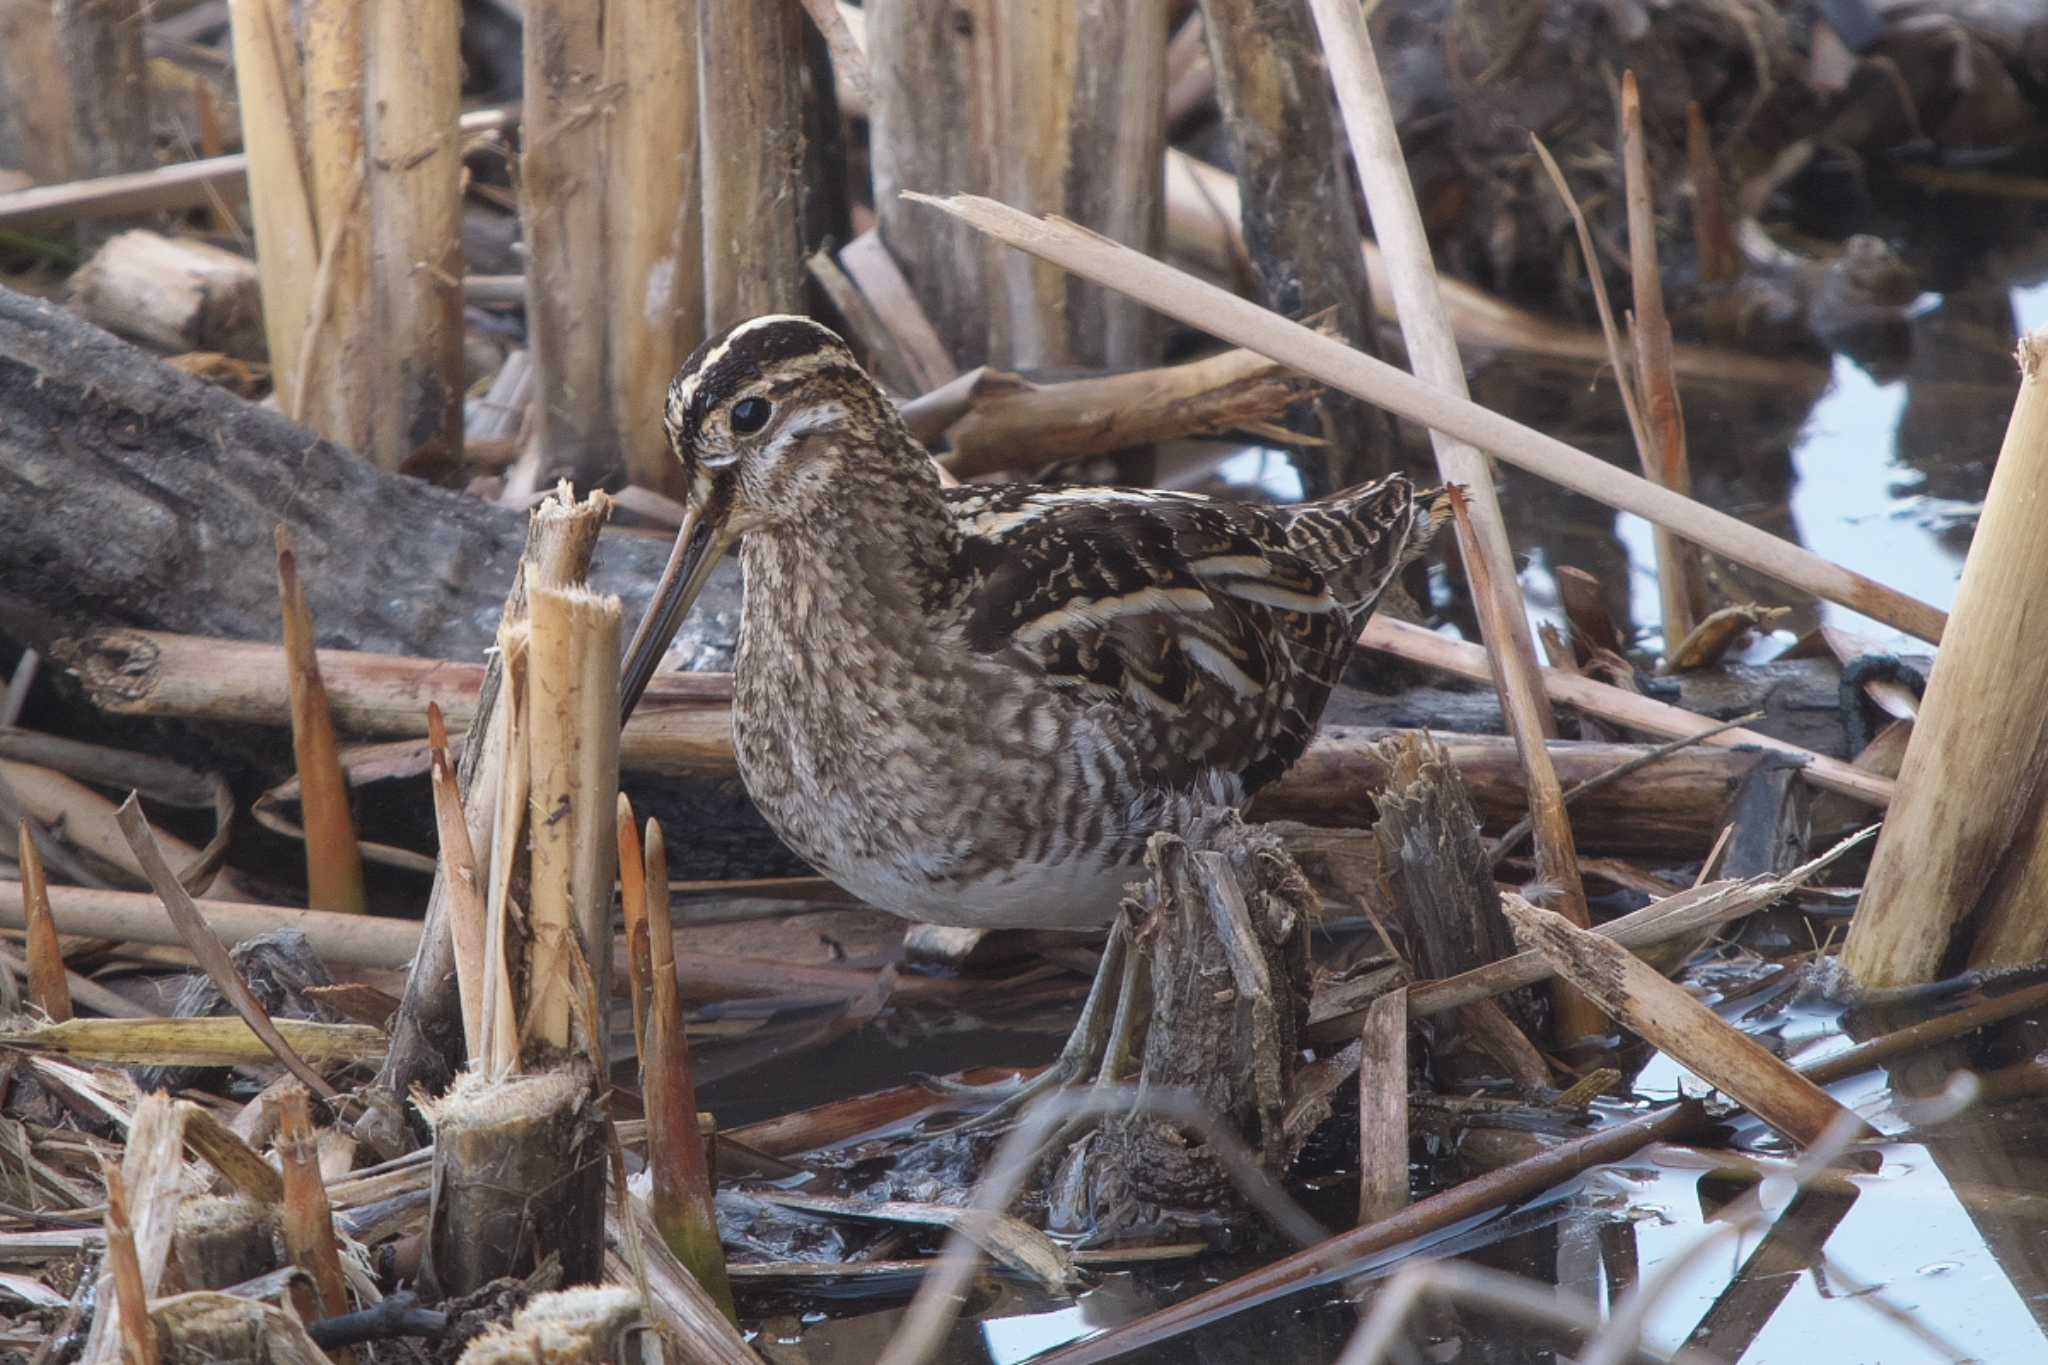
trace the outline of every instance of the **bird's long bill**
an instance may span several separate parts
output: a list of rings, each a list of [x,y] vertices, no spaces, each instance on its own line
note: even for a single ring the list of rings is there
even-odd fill
[[[626,654],[621,681],[621,724],[630,718],[657,665],[713,570],[732,542],[723,505],[698,505],[689,507],[662,576]]]

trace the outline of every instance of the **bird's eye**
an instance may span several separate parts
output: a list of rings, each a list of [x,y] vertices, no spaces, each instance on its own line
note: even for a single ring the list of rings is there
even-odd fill
[[[765,426],[771,413],[771,405],[767,400],[757,397],[749,397],[735,404],[731,413],[731,427],[737,434],[745,435],[757,432]]]

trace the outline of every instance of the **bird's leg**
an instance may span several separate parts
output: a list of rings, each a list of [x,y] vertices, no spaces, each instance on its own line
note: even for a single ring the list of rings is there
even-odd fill
[[[994,1108],[959,1125],[959,1131],[985,1128],[1008,1122],[1042,1094],[1079,1081],[1098,1071],[1113,1033],[1126,1014],[1122,1006],[1129,953],[1130,929],[1121,913],[1110,927],[1100,964],[1073,1029],[1056,1060],[1041,1073],[1015,1089]],[[940,1083],[947,1093],[965,1098],[985,1098],[997,1088]]]
[[[1129,939],[1125,951],[1114,1016],[1099,1054],[1100,1059],[1093,1085],[1099,1090],[1121,1085],[1129,1077],[1138,1072],[1151,1021],[1151,987],[1152,939],[1129,928],[1129,916],[1121,912],[1112,934],[1121,932]],[[1077,1115],[1060,1128],[1046,1146],[1053,1149],[1070,1145],[1101,1124],[1103,1113]],[[1102,970],[1095,979],[1099,986],[1108,973]]]

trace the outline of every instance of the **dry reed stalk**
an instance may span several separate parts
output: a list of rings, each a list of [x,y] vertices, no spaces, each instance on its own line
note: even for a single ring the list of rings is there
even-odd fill
[[[307,170],[302,158],[300,132],[304,116],[303,81],[287,5],[278,0],[230,0],[235,69],[243,114],[243,136],[270,360],[280,407],[289,414],[303,411],[303,396],[294,389],[321,255]]]
[[[576,588],[533,587],[527,595],[532,629],[527,693],[531,780],[531,888],[525,1018],[532,1037],[552,1048],[570,1048],[574,987],[567,960],[567,943],[575,940],[594,969],[597,999],[609,1001],[611,891],[615,874],[621,636],[620,600]],[[585,1043],[602,1049],[602,1038]]]
[[[429,703],[428,720],[432,752],[431,783],[442,867],[448,880],[450,898],[448,920],[467,1051],[472,1062],[481,1059],[485,979],[486,906],[467,820],[449,754],[445,726],[439,708]]]
[[[305,149],[314,229],[320,250],[319,282],[309,303],[308,334],[297,360],[300,376],[293,416],[351,450],[370,452],[372,411],[394,397],[378,389],[372,367],[374,350],[381,346],[371,285],[369,245],[373,228],[371,200],[368,196],[365,91],[367,72],[366,7],[357,0],[307,0],[302,11],[305,95]],[[317,346],[320,363],[308,363]]]
[[[208,900],[195,903],[205,923],[224,936],[236,941],[286,927],[304,932],[315,954],[329,963],[402,970],[417,947],[417,926],[407,921]],[[153,894],[54,885],[48,889],[53,915],[62,933],[150,944],[183,944],[176,927],[166,922],[163,907]],[[20,882],[0,881],[0,925],[20,929],[25,922],[23,889]]]
[[[1635,310],[1631,334],[1646,426],[1655,446],[1638,448],[1647,478],[1688,498],[1691,488],[1683,413],[1671,357],[1671,330],[1665,311],[1657,247],[1656,216],[1636,76],[1631,69],[1624,72],[1621,99],[1621,141]],[[1705,603],[1694,552],[1670,528],[1659,526],[1652,529],[1666,651],[1673,656],[1696,625]]]
[[[698,120],[702,161],[704,328],[712,333],[758,314],[801,311],[804,249],[801,230],[803,146],[804,16],[798,0],[759,0],[740,6],[701,5],[698,48],[701,72],[715,73],[716,81],[700,81]]]
[[[1644,696],[1554,669],[1544,669],[1540,675],[1551,699],[1630,728],[1670,737],[1700,736],[1703,742],[1722,747],[1760,747],[1787,753],[1805,761],[1805,776],[1817,785],[1880,808],[1892,801],[1894,783],[1841,761],[1755,731],[1740,728],[1707,735],[1718,728],[1718,722]],[[1491,679],[1489,659],[1483,647],[1442,637],[1417,626],[1378,616],[1367,625],[1360,638],[1361,645],[1485,683]]]
[[[107,1163],[102,1172],[106,1193],[106,1256],[120,1312],[121,1356],[124,1365],[154,1365],[159,1358],[155,1330],[148,1311],[148,1297],[128,1213],[126,1188],[119,1168]]]
[[[725,1248],[719,1245],[719,1222],[704,1139],[696,1127],[696,1082],[690,1071],[690,1045],[676,979],[676,938],[668,904],[668,849],[656,821],[647,821],[645,876],[651,993],[647,1002],[647,1057],[641,1068],[641,1084],[647,1096],[647,1167],[654,1183],[649,1209],[656,1231],[724,1313],[737,1322],[731,1284],[725,1273]]]
[[[1735,280],[1742,271],[1742,259],[1706,120],[1697,100],[1688,101],[1686,111],[1688,168],[1693,191],[1693,230],[1696,254],[1702,279],[1712,284]]]
[[[1575,844],[1561,787],[1540,727],[1548,707],[1536,712],[1530,690],[1507,685],[1506,676],[1512,667],[1497,650],[1488,650],[1508,727],[1522,762],[1539,879],[1550,888],[1549,896],[1569,921],[1580,928],[1590,927],[1591,919],[1580,875]],[[1599,1010],[1561,981],[1552,988],[1557,1038],[1567,1043],[1605,1031],[1606,1021]],[[1490,582],[1491,569],[1483,559],[1467,559],[1466,565],[1481,618],[1493,640],[1507,636],[1498,614],[1509,606]],[[1453,486],[1449,494],[1456,519],[1464,531],[1467,520],[1464,496]],[[1540,687],[1540,676],[1532,662],[1526,681]]]
[[[688,1041],[678,987],[665,843],[659,823],[649,820],[644,840],[646,920],[650,941],[650,997],[642,1080],[649,1123],[647,1157],[652,1180],[651,1215],[663,1241],[729,1318],[737,1319],[719,1234],[711,1175],[697,1121],[697,1102]]]
[[[1273,425],[1309,388],[1280,365],[1241,348],[1175,365],[1046,385],[987,371],[967,397],[964,414],[944,430],[951,449],[940,463],[962,478],[1116,450],[1192,435],[1215,434],[1247,428],[1293,441],[1295,435]]]
[[[125,1196],[126,1220],[132,1237],[137,1288],[146,1315],[147,1303],[160,1287],[175,1233],[178,1210],[189,1194],[198,1192],[184,1160],[184,1113],[168,1096],[161,1093],[146,1096],[128,1115],[125,1147],[117,1177]],[[118,1341],[131,1340],[130,1313],[121,1293],[110,1292],[102,1278],[95,1313],[81,1360],[104,1361],[112,1358]],[[121,1117],[118,1109],[109,1117]]]
[[[271,1046],[243,1019],[230,1014],[217,1016],[74,1019],[4,1035],[10,1047],[124,1065],[226,1066],[268,1064],[276,1056]],[[273,1029],[295,1054],[325,1063],[341,1065],[381,1057],[385,1045],[381,1031],[371,1026],[282,1019],[270,1021]]]
[[[364,453],[382,468],[444,469],[458,465],[462,452],[464,373],[462,198],[464,173],[458,129],[462,67],[460,0],[377,0],[367,7],[368,84],[361,98],[370,115],[364,236],[370,276],[364,301],[376,335],[363,372],[374,393]]]
[[[278,1205],[286,1198],[282,1175],[238,1134],[204,1108],[188,1101],[178,1101],[178,1110],[182,1117],[184,1141],[190,1150],[214,1168],[238,1194],[264,1205]]]
[[[23,812],[42,829],[62,829],[66,846],[90,854],[139,877],[141,872],[117,825],[115,804],[81,781],[37,764],[0,759],[0,779]],[[164,849],[180,868],[180,881],[189,886],[206,885],[216,900],[253,901],[257,898],[230,873],[223,872],[208,878],[205,871],[216,859],[224,827],[205,850],[168,835],[161,839]],[[125,775],[111,772],[109,785],[125,785]]]
[[[531,790],[528,701],[530,625],[523,621],[509,626],[501,625],[499,652],[504,669],[498,707],[504,723],[493,727],[498,741],[497,778],[485,918],[485,1004],[481,1029],[482,1075],[502,1079],[518,1067],[522,1016],[511,971],[516,941],[513,932],[515,878],[520,877]]]
[[[19,167],[34,181],[44,185],[69,181],[79,174],[69,120],[70,91],[61,49],[57,8],[55,4],[11,4],[0,9],[0,89],[6,91],[9,116],[18,137]]]
[[[275,1148],[282,1173],[281,1233],[289,1259],[312,1278],[323,1317],[335,1317],[350,1311],[347,1281],[342,1268],[325,1182],[320,1168],[308,1094],[301,1087],[289,1087],[280,1096],[280,1134]],[[336,1365],[346,1365],[356,1357],[345,1347],[329,1352]]]
[[[652,993],[651,975],[652,949],[648,925],[644,855],[630,798],[622,791],[617,799],[616,830],[622,926],[636,1056],[647,1058],[646,1018]]]
[[[19,821],[18,844],[28,966],[27,988],[30,1002],[53,1022],[61,1023],[73,1017],[66,967],[51,912],[47,883],[41,858],[27,817]]]
[[[886,330],[907,369],[911,387],[906,392],[927,393],[953,380],[959,372],[947,348],[878,230],[869,228],[840,249],[837,261]]]
[[[524,140],[520,164],[522,215],[527,235],[527,311],[529,342],[537,383],[538,440],[544,474],[570,473],[579,483],[594,484],[617,463],[619,439],[614,419],[606,319],[613,306],[605,216],[606,160],[603,30],[604,6],[582,0],[532,0],[525,15]]]
[[[1357,1222],[1363,1226],[1393,1215],[1409,1203],[1408,1009],[1406,988],[1398,988],[1377,998],[1368,1009],[1360,1033],[1361,1054],[1358,1081],[1360,1105],[1359,1159],[1361,1175]]]
[[[1438,289],[1435,267],[1362,9],[1343,0],[1311,0],[1311,6],[1382,255],[1411,365],[1417,377],[1456,399],[1469,399],[1463,362]],[[1513,734],[1537,748],[1557,734],[1555,719],[1537,681],[1538,664],[1490,462],[1471,444],[1431,430],[1438,470],[1447,484],[1463,485],[1466,515],[1457,519],[1457,539],[1477,599],[1481,623]]]
[[[1969,951],[1972,966],[2017,965],[2048,953],[2048,839],[2035,796],[2048,769],[2048,734],[2035,693],[2048,647],[2048,620],[2032,609],[2048,586],[2048,539],[2040,534],[2040,508],[2048,490],[2048,329],[2037,329],[2019,341],[2019,391],[1957,592],[1950,633],[1936,659],[1897,781],[1898,794],[1880,838],[1841,960],[1854,979],[1867,990],[1905,985],[1933,978],[1951,952],[1954,927],[1968,918],[1980,925]]]
[[[183,941],[221,993],[291,1073],[324,1098],[334,1098],[335,1090],[297,1054],[276,1028],[262,1004],[252,994],[226,950],[167,864],[136,798],[132,794],[118,812],[122,827],[139,862]]]
[[[1806,591],[1875,618],[1919,639],[1938,641],[1946,616],[1939,610],[1733,518],[1633,475],[1477,404],[1443,393],[1419,379],[1195,277],[1059,220],[1042,220],[997,202],[972,196],[937,197],[919,194],[914,199],[957,217],[998,239],[1140,299],[1195,328],[1262,353],[1332,387],[1469,442],[1493,455],[1603,503],[1676,530],[1696,544]]]
[[[1561,916],[1535,906],[1511,891],[1503,895],[1503,908],[1523,946],[1539,950],[1554,968],[1595,999],[1618,1021],[1733,1098],[1801,1147],[1813,1146],[1847,1110],[1814,1083],[1798,1074],[1761,1044],[1721,1018],[1684,989],[1610,939],[1573,926]]]
[[[347,777],[339,761],[333,722],[319,670],[312,615],[301,582],[290,534],[281,523],[275,531],[277,566],[284,650],[287,661],[293,737],[306,839],[306,861],[309,903],[315,908],[356,914],[367,911],[361,859],[350,809]]]
[[[614,422],[622,440],[626,475],[634,483],[681,499],[687,492],[682,469],[669,450],[662,427],[663,394],[682,361],[705,335],[703,229],[700,182],[697,0],[610,0],[605,7],[606,87],[616,94],[607,122],[607,212],[613,243],[610,317]]]

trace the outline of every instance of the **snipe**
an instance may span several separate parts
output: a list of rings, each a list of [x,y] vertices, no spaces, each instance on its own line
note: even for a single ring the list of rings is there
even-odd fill
[[[630,712],[714,563],[739,539],[745,583],[732,716],[738,764],[748,792],[781,838],[821,872],[874,906],[923,922],[974,926],[1083,927],[1110,919],[1154,832],[1177,828],[1203,804],[1238,805],[1290,767],[1310,741],[1329,693],[1389,578],[1426,540],[1431,519],[1401,475],[1298,506],[1253,507],[1187,494],[1099,487],[941,486],[928,456],[835,332],[801,317],[773,315],[744,322],[697,348],[667,392],[666,433],[689,478],[689,515],[626,661],[623,709]]]

